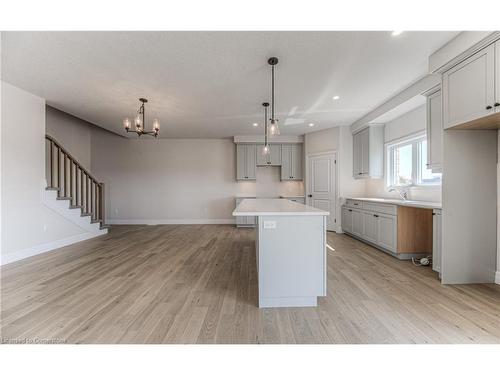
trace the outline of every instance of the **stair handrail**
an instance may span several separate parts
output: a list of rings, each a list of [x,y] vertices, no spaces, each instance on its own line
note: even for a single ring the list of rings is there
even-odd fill
[[[68,151],[55,139],[51,136],[45,133],[45,139],[50,142],[50,160],[51,176],[50,187],[52,187],[53,179],[53,160],[52,162],[53,154],[52,147],[54,146],[63,154],[76,166],[76,169],[80,169],[82,173],[86,175],[89,180],[99,187],[99,194],[100,192],[99,202],[95,210],[97,210],[93,216],[101,222],[101,227],[105,227],[105,199],[104,188],[105,184],[103,182],[99,182],[86,168],[82,166],[74,156]],[[86,204],[92,207],[94,205],[91,201],[91,205],[87,200],[85,200]],[[81,196],[83,202],[83,193],[82,191]],[[78,195],[78,187],[76,187],[77,191],[77,197]],[[58,169],[58,179],[60,172]],[[66,196],[66,187],[64,192]],[[95,197],[92,195],[92,201]],[[71,204],[73,201],[73,196],[72,199]],[[83,214],[83,207],[82,212]]]
[[[46,139],[51,141],[52,142],[70,159],[75,164],[90,178],[96,183],[101,185],[102,183],[102,185],[105,183],[100,182],[95,178],[92,175],[88,170],[81,165],[73,155],[69,152],[56,140],[51,136],[46,134],[45,137]]]

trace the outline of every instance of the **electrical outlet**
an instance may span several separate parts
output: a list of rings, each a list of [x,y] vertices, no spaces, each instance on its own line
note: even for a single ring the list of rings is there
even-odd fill
[[[265,221],[263,223],[264,229],[276,229],[277,224],[276,221],[263,220]]]

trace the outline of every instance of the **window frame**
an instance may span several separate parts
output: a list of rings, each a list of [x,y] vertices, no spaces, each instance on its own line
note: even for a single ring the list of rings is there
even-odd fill
[[[385,162],[386,176],[386,181],[385,181],[387,189],[394,188],[422,188],[426,189],[440,187],[442,183],[442,180],[435,183],[422,183],[421,180],[423,171],[420,164],[420,159],[422,155],[422,141],[427,141],[427,135],[425,131],[423,132],[419,132],[396,140],[385,144],[385,148],[386,164]],[[403,147],[408,145],[412,145],[412,183],[407,185],[400,185],[394,184],[395,179],[394,158],[394,149],[397,147]]]

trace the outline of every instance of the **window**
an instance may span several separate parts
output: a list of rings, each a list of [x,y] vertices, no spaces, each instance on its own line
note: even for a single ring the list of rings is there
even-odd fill
[[[429,169],[427,169],[427,142],[425,134],[410,138],[400,142],[391,144],[387,146],[387,186],[429,186],[441,184],[441,173],[434,173]]]

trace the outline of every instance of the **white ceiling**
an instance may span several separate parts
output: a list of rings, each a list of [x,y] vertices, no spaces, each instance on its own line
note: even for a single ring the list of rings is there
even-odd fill
[[[262,102],[270,99],[270,71],[266,58],[276,55],[280,60],[276,70],[276,104],[282,134],[296,135],[330,127],[350,124],[426,73],[428,56],[458,34],[454,32],[406,32],[395,38],[389,32],[2,32],[2,79],[46,99],[48,104],[123,136],[122,121],[124,117],[132,117],[139,106],[138,97],[146,97],[150,101],[147,106],[148,124],[156,117],[161,121],[161,137],[224,137],[263,133],[262,125],[255,128],[251,123],[263,121]],[[332,101],[333,95],[340,95],[340,100]]]

